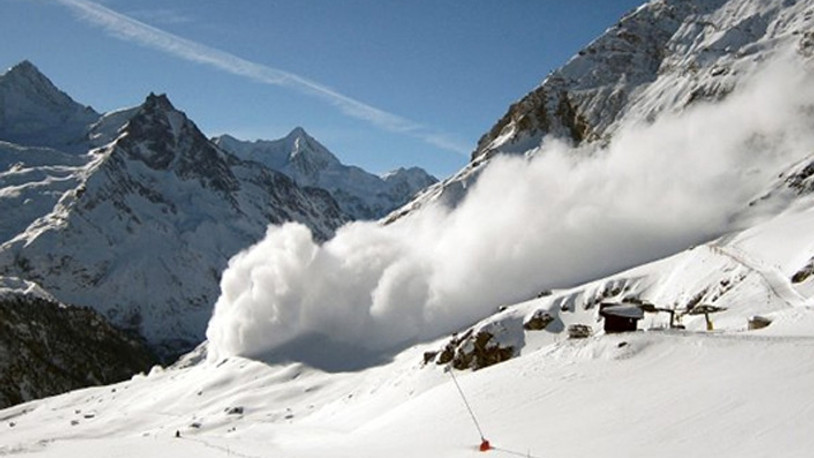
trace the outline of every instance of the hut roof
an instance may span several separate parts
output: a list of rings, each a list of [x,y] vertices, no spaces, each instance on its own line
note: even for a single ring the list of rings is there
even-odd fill
[[[604,316],[610,315],[619,317],[639,319],[643,318],[644,312],[638,305],[621,304],[605,305],[604,303],[599,313]]]

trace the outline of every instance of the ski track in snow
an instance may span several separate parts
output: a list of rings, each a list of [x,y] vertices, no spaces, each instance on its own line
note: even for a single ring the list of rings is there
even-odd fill
[[[807,301],[800,295],[777,267],[769,266],[745,252],[731,245],[718,245],[713,243],[708,246],[714,253],[725,256],[745,267],[750,271],[760,276],[772,293],[791,307],[798,307]]]

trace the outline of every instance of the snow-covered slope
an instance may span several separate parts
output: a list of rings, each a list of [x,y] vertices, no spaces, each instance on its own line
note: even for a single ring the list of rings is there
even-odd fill
[[[326,148],[298,126],[282,139],[271,141],[260,140],[252,142],[241,141],[227,135],[220,136],[213,140],[217,145],[243,159],[258,162],[287,175],[301,186],[319,187],[328,190],[337,201],[344,212],[356,219],[377,219],[405,203],[419,191],[438,181],[422,169],[415,167],[407,169],[402,168],[388,173],[381,177],[369,173],[358,167],[344,165]]]
[[[0,139],[16,143],[33,146],[48,146],[75,151],[83,151],[88,127],[101,117],[92,108],[80,105],[59,89],[30,62],[24,61],[16,65],[0,76]]]
[[[102,312],[116,324],[140,332],[165,355],[188,349],[200,342],[217,293],[218,278],[230,257],[262,236],[267,225],[292,220],[306,223],[318,238],[326,239],[346,219],[325,190],[299,187],[284,175],[255,164],[242,161],[212,145],[183,113],[174,109],[165,96],[150,95],[142,106],[113,116],[120,119],[105,126],[120,124],[126,113],[132,114],[115,141],[75,161],[55,151],[6,145],[6,154],[19,154],[25,163],[4,173],[5,180],[19,180],[19,186],[5,186],[3,204],[10,208],[19,203],[33,207],[6,228],[6,236],[20,232],[0,247],[0,269],[5,273],[38,282],[62,302],[90,306]],[[30,162],[34,157],[58,160],[44,167]],[[38,195],[29,199],[25,193],[40,185],[47,191],[31,190]],[[96,130],[112,132],[112,127]]]
[[[482,433],[492,446],[488,456],[717,457],[806,457],[814,443],[809,432],[814,422],[814,412],[808,392],[814,380],[814,315],[809,308],[785,311],[767,330],[746,332],[648,332],[574,340],[543,331],[537,346],[528,345],[524,356],[480,371],[457,373],[456,380],[478,422],[476,427],[452,377],[441,367],[421,364],[421,346],[404,352],[388,365],[351,373],[328,374],[295,363],[275,366],[240,358],[182,368],[158,369],[116,385],[83,390],[2,410],[1,453],[68,457],[93,455],[140,456],[347,457],[464,457],[477,455]]]
[[[50,212],[64,193],[77,187],[82,179],[84,169],[93,161],[93,156],[85,154],[90,148],[104,145],[115,139],[119,131],[135,113],[136,108],[100,115],[88,107],[80,105],[59,89],[29,61],[23,61],[0,76],[0,209],[5,217],[0,222],[0,243],[5,242],[24,231],[34,220]]]
[[[708,243],[698,245],[670,257],[572,288],[544,292],[540,297],[518,304],[503,307],[500,312],[476,324],[434,349],[427,359],[445,365],[453,355],[465,367],[482,367],[501,362],[495,361],[479,364],[476,357],[495,355],[499,349],[506,349],[508,358],[526,353],[528,342],[539,344],[539,327],[553,333],[561,332],[572,324],[588,325],[594,334],[602,334],[603,324],[598,313],[600,303],[643,306],[647,312],[638,329],[653,330],[669,329],[671,314],[676,324],[692,332],[703,332],[707,325],[703,307],[720,309],[710,315],[714,330],[736,334],[746,330],[751,319],[758,316],[769,322],[780,322],[789,335],[807,335],[810,331],[805,323],[788,323],[802,316],[808,316],[814,309],[814,279],[811,266],[814,258],[814,198],[810,190],[800,191],[796,172],[812,168],[810,159],[790,169],[769,192],[740,215],[747,228],[727,234]],[[489,343],[478,348],[473,345],[479,335]],[[535,317],[543,319],[537,327],[530,324]]]
[[[88,157],[59,151],[52,148],[24,146],[0,141],[0,197],[0,211],[4,216],[0,221],[0,243],[5,242],[24,231],[36,219],[51,211],[56,203],[65,192],[79,186],[81,171],[88,163]]]

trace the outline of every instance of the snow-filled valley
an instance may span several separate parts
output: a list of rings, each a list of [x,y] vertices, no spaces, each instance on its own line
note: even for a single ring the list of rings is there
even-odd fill
[[[57,310],[85,304],[167,353],[202,343],[173,364],[158,365],[123,382],[36,399],[22,386],[22,403],[0,410],[0,455],[58,457],[100,456],[297,457],[461,457],[482,454],[534,457],[809,457],[814,444],[814,264],[814,0],[654,0],[631,12],[510,108],[482,139],[465,169],[437,184],[420,170],[403,169],[381,178],[342,164],[300,127],[281,140],[245,142],[226,136],[210,140],[164,96],[151,94],[140,107],[99,115],[72,102],[26,62],[0,78],[0,89],[12,93],[35,83],[61,105],[58,110],[21,95],[7,99],[24,106],[6,111],[20,123],[0,128],[0,208],[16,217],[0,221],[0,313],[6,298],[35,297]],[[56,121],[42,112],[58,111],[66,122],[40,145],[24,144]],[[38,323],[0,323],[26,339],[44,332]],[[424,186],[414,199],[379,221],[347,221],[383,212]],[[29,351],[39,362],[62,368],[46,344]],[[0,334],[0,359],[11,355]]]

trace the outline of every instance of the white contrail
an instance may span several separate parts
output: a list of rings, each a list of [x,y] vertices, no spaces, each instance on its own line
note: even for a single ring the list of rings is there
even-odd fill
[[[120,39],[152,48],[189,61],[209,65],[223,71],[268,84],[291,88],[323,100],[335,106],[342,112],[349,116],[367,121],[376,126],[391,132],[399,133],[411,136],[439,148],[466,155],[472,149],[442,133],[400,116],[381,110],[340,93],[324,85],[292,73],[246,60],[227,52],[192,41],[149,25],[93,2],[85,0],[55,0],[59,3],[78,13],[81,18],[101,27],[108,33]]]

